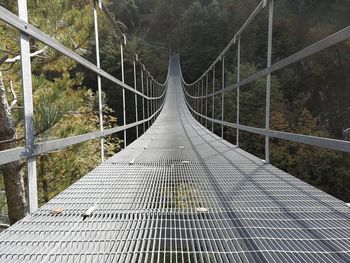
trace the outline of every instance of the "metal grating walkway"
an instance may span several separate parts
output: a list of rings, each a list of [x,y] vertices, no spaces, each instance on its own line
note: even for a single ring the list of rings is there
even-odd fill
[[[225,141],[197,123],[186,108],[181,85],[180,67],[178,56],[173,56],[170,62],[168,93],[164,108],[152,127],[141,137],[121,152],[111,158],[34,213],[28,216],[4,232],[0,234],[0,262],[232,262],[350,262],[350,212],[345,203],[317,189],[270,165],[264,165],[261,160]],[[53,207],[63,207],[65,212],[56,216],[50,214]],[[96,207],[91,217],[83,219],[82,214],[92,206]]]

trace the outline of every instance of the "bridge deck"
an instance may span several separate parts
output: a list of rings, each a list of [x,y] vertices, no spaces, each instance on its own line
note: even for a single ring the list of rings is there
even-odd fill
[[[105,162],[37,211],[0,234],[0,262],[238,262],[349,262],[350,226],[350,213],[345,203],[303,182],[271,165],[264,165],[261,160],[218,137],[196,122],[186,108],[181,87],[180,70],[178,58],[173,56],[170,65],[170,73],[167,98],[162,112],[151,128],[140,138],[125,149]],[[91,217],[83,219],[82,213],[92,206],[96,207]],[[53,207],[64,207],[64,213],[55,216],[50,213]]]

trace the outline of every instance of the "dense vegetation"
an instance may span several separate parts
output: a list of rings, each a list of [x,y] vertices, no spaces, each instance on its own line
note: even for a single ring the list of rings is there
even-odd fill
[[[34,113],[35,133],[37,142],[68,137],[98,130],[98,118],[96,96],[91,86],[84,84],[86,74],[81,72],[76,63],[32,38],[31,45],[33,80]],[[29,8],[30,21],[39,28],[70,48],[83,55],[88,55],[93,37],[92,6],[81,1],[54,0],[52,1],[29,1]],[[23,99],[21,92],[21,69],[19,59],[18,32],[1,22],[0,29],[0,45],[2,61],[1,70],[1,99],[0,132],[1,150],[22,145],[24,144]],[[46,154],[37,158],[37,164],[39,195],[40,204],[45,203],[97,165],[100,161],[98,141],[89,141],[60,151]],[[1,182],[2,190],[6,185],[8,207],[11,223],[23,217],[25,211],[26,203],[24,196],[25,165],[19,161],[2,167],[1,171],[5,179]],[[112,115],[113,111],[106,104],[104,108],[106,128],[116,123],[116,118]],[[120,147],[117,138],[109,138],[106,142],[107,155],[111,154]],[[17,14],[16,5],[11,1],[6,1],[5,6]]]
[[[126,64],[126,82],[133,85],[132,53],[136,51],[153,74],[161,81],[165,79],[169,52],[180,52],[185,79],[190,82],[196,79],[213,61],[233,36],[258,3],[258,0],[203,0],[199,1],[181,0],[121,0],[112,2],[109,7],[120,23],[121,28],[127,32],[128,44],[125,52]],[[348,70],[350,62],[350,40],[273,74],[271,129],[342,139],[344,128],[350,127],[349,77]],[[37,41],[31,40],[32,52],[42,51],[38,56],[32,57],[35,109],[35,125],[38,140],[66,137],[98,129],[96,98],[96,76],[75,63]],[[277,61],[348,25],[349,1],[343,0],[328,1],[324,0],[276,0],[273,45],[273,62]],[[271,160],[274,165],[346,201],[350,201],[350,159],[349,155],[279,140],[272,140],[271,151]],[[48,1],[32,0],[29,3],[31,23],[90,60],[95,62],[91,1],[52,0]],[[46,202],[99,163],[99,141],[92,141],[61,151],[41,156],[38,160],[38,173],[41,204]],[[242,36],[241,79],[266,66],[267,42],[267,10],[264,10]],[[8,103],[14,102],[11,108],[11,115],[16,132],[16,139],[0,145],[4,149],[23,144],[23,126],[20,67],[17,62],[1,64],[3,94],[7,96]],[[265,79],[260,79],[254,83],[241,87],[241,123],[257,127],[264,127],[265,101]],[[119,38],[100,12],[101,61],[103,69],[120,79],[120,61]],[[105,115],[107,126],[122,124],[121,91],[106,81],[102,81],[105,94]],[[1,22],[0,29],[0,57],[13,58],[19,54],[18,33]],[[241,147],[263,158],[264,138],[242,132]],[[236,82],[236,54],[234,45],[226,59],[226,85]],[[225,96],[225,120],[235,122],[236,94],[232,92]],[[11,170],[25,179],[25,172],[20,162],[11,166],[2,166],[2,172],[4,176]],[[119,150],[119,140],[114,136],[105,142],[109,155]],[[225,138],[235,144],[235,130],[225,128]],[[16,13],[16,6],[13,1],[1,0],[1,4]],[[127,122],[134,121],[133,106],[130,106]],[[218,69],[216,89],[220,88],[220,73]],[[133,96],[128,96],[127,106],[133,104]],[[218,97],[215,105],[221,105]],[[218,125],[215,132],[221,133]],[[134,139],[131,133],[127,140]],[[13,92],[9,89],[12,81]],[[0,195],[0,205],[4,203]],[[215,115],[220,118],[218,110]],[[0,141],[8,140],[2,137]]]

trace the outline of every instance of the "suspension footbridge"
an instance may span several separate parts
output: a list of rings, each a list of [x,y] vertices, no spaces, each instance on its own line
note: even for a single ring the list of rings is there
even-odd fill
[[[272,66],[269,62],[266,69],[231,86],[223,85],[220,91],[208,92],[208,76],[221,61],[224,69],[225,52],[232,46],[239,47],[239,36],[244,31],[239,31],[229,45],[212,65],[196,82],[189,84],[183,80],[179,55],[171,55],[169,62],[168,78],[164,84],[157,83],[148,73],[142,71],[142,92],[132,88],[67,50],[51,39],[1,7],[0,18],[21,30],[22,34],[34,36],[93,70],[102,78],[107,78],[143,98],[143,119],[123,126],[90,134],[39,144],[29,144],[25,147],[0,152],[2,163],[24,158],[31,160],[41,153],[136,127],[146,131],[119,153],[110,158],[39,209],[35,209],[35,191],[30,193],[32,209],[29,215],[0,234],[0,262],[350,262],[350,212],[347,204],[271,165],[268,160],[268,139],[272,137],[349,152],[349,143],[331,139],[275,131],[245,126],[238,123],[228,123],[209,114],[202,103],[217,95],[224,99],[223,92],[240,88],[243,84],[263,76],[268,78],[273,71],[350,37],[350,28],[345,29]],[[241,130],[265,136],[267,143],[267,157],[264,161],[232,144],[201,124],[205,122],[213,123]],[[271,20],[274,1],[262,1],[241,30],[269,3]],[[152,93],[144,92],[143,77],[147,78],[147,88],[156,87]],[[21,27],[22,23],[26,25],[26,30]]]

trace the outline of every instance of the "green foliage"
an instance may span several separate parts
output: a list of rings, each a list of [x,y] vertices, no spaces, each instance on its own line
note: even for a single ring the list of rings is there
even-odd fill
[[[86,72],[80,74],[77,63],[31,38],[31,53],[41,49],[42,53],[32,59],[34,111],[35,130],[37,142],[68,137],[98,130],[99,126],[98,112],[96,106],[96,94],[92,91],[93,85],[84,83],[87,77]],[[58,0],[42,1],[29,1],[29,16],[30,22],[66,46],[83,55],[88,55],[87,51],[92,49],[91,43],[93,39],[92,6],[89,1],[78,1]],[[62,191],[100,163],[100,143],[98,139],[70,147],[66,149],[38,157],[38,170],[40,202],[43,204]],[[0,26],[0,36],[2,40],[0,47],[1,56],[7,54],[10,58],[19,55],[18,37],[19,33],[3,23]],[[5,84],[8,88],[11,79],[14,83],[14,88],[18,98],[17,106],[23,106],[23,100],[21,93],[21,79],[20,62],[8,66],[4,64],[2,68]],[[13,115],[17,124],[17,136],[19,140],[19,145],[23,143],[24,132],[23,117],[21,107],[13,109]],[[105,128],[109,128],[116,125],[116,120],[114,111],[106,105],[103,105]],[[110,156],[119,149],[119,141],[116,136],[105,141],[106,156]],[[15,7],[9,2],[5,7]],[[9,99],[11,95],[9,90]]]
[[[224,21],[224,11],[219,3],[215,0],[203,5],[200,1],[194,1],[184,13],[182,25],[183,34],[181,36],[181,57],[183,58],[182,65],[184,69],[185,78],[192,80],[205,70],[208,64],[208,60],[213,61],[218,54],[217,51],[218,47],[223,47],[227,38],[228,37],[222,38],[222,32],[226,32],[226,24]]]
[[[266,82],[264,77],[244,86],[240,87],[240,124],[256,127],[263,128],[265,124],[265,114]],[[272,77],[271,84],[271,109],[273,109],[271,113],[271,123],[273,126],[275,120],[274,116],[284,116],[283,112],[285,111],[285,103],[281,89],[280,81],[276,77]],[[252,137],[252,134],[242,132],[241,137],[241,147],[250,152],[262,157],[263,149],[264,145],[261,137]],[[237,101],[236,103],[236,90],[225,95],[225,120],[234,123],[236,122]],[[258,70],[255,65],[245,64],[241,64],[241,74],[247,76],[251,75]],[[224,135],[232,142],[236,142],[235,130],[228,128]],[[236,79],[236,68],[231,71],[227,72],[227,83],[234,83]]]
[[[79,74],[73,78],[68,73],[64,73],[60,78],[55,78],[53,82],[47,80],[42,77],[38,77],[43,81],[39,85],[40,88],[35,89],[35,98],[38,102],[35,108],[35,124],[36,133],[42,135],[60,121],[64,116],[70,112],[78,110],[86,101],[86,92],[78,90],[74,90],[73,87],[80,85],[83,78],[83,76]]]
[[[349,159],[347,155],[327,150],[296,143],[282,141],[273,139],[272,144],[271,156],[272,162],[284,170],[311,184],[344,200],[349,200],[350,195],[346,188],[350,187],[350,174],[348,169],[346,169]],[[322,137],[329,137],[328,132],[321,132],[316,129],[318,129],[316,120],[307,109],[304,109],[298,119],[298,125],[294,131],[301,134],[315,134]],[[271,120],[273,125],[272,129],[288,131],[292,130],[289,123],[283,115],[279,114],[273,114]]]

